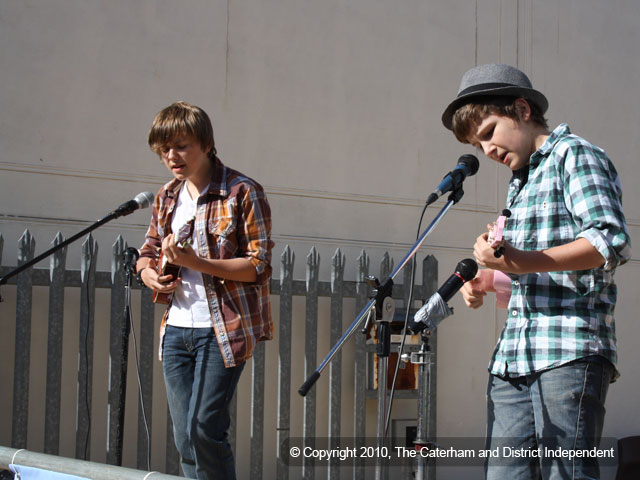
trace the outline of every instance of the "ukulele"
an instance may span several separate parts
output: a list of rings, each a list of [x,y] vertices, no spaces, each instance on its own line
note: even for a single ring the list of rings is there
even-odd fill
[[[494,250],[494,258],[500,258],[504,252],[504,242],[503,233],[507,219],[511,216],[510,210],[504,209],[490,230],[488,238],[488,242]],[[511,280],[506,274],[498,270],[494,270],[493,281],[493,287],[496,293],[496,304],[497,308],[506,309],[508,305],[511,294]]]
[[[511,215],[510,209],[504,209],[502,213],[494,223],[492,228],[490,229],[488,238],[488,242],[494,250],[494,254],[495,258],[499,258],[503,255],[504,251],[504,243],[503,232],[505,227],[506,221]]]
[[[192,244],[192,238],[195,220],[195,216],[179,229],[176,235],[176,246],[181,249]],[[182,267],[169,263],[161,251],[156,268],[156,270],[159,276],[171,275],[174,279],[178,277]],[[153,302],[155,303],[168,304],[173,294],[174,293],[166,293],[154,292],[153,297]]]

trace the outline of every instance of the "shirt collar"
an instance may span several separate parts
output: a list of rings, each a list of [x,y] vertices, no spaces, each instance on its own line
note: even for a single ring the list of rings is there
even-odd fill
[[[510,196],[513,200],[527,182],[532,173],[540,163],[552,150],[561,139],[571,133],[568,125],[563,123],[557,126],[551,133],[540,148],[531,155],[529,164],[514,172],[510,182]]]
[[[570,134],[571,134],[568,124],[562,123],[554,129],[540,148],[532,154],[529,164],[530,170],[535,169],[542,159],[546,157],[555,146],[560,139]]]

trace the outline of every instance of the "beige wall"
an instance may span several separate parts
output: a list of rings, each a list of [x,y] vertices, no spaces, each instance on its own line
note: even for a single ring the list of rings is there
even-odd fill
[[[141,191],[156,190],[169,177],[144,142],[153,114],[177,98],[203,106],[212,116],[221,159],[260,181],[267,188],[274,215],[275,258],[287,243],[297,252],[296,279],[304,278],[305,255],[314,244],[322,256],[321,278],[327,279],[331,257],[338,246],[348,256],[347,279],[353,280],[355,259],[363,247],[376,260],[387,249],[399,260],[413,240],[420,209],[430,190],[469,148],[461,145],[440,125],[440,113],[456,91],[461,74],[476,63],[503,62],[518,65],[550,99],[549,124],[563,122],[610,153],[625,186],[624,204],[633,238],[639,227],[636,158],[640,112],[636,90],[640,80],[640,5],[632,0],[443,0],[259,1],[3,0],[0,4],[0,229],[5,241],[3,264],[14,264],[17,239],[26,227],[38,238],[37,252],[43,251],[59,229],[67,237]],[[489,306],[480,312],[469,312],[455,299],[456,315],[440,327],[438,431],[443,435],[483,435],[486,364],[505,315]],[[433,252],[439,259],[442,280],[461,258],[469,256],[474,239],[502,208],[509,173],[482,158],[480,172],[465,183],[466,195],[427,241],[420,255]],[[617,313],[622,379],[611,387],[605,436],[640,435],[640,413],[637,400],[640,327],[636,321],[638,265],[636,257],[616,274],[621,291]],[[105,252],[121,233],[130,244],[141,244],[149,211],[116,221],[93,233]],[[80,245],[69,248],[69,264],[77,269]],[[404,418],[415,407],[403,403],[396,414]],[[0,316],[8,322],[14,313],[0,304]],[[98,268],[108,269],[107,256],[102,255]],[[10,336],[1,340],[5,351],[11,348]],[[437,208],[429,208],[426,218],[431,219]],[[275,355],[277,341],[268,348]]]

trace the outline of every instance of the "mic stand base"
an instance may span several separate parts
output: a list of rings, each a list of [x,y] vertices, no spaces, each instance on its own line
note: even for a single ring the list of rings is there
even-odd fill
[[[416,437],[414,441],[414,447],[417,452],[423,449],[432,449],[435,444],[428,440],[431,414],[430,391],[430,386],[432,371],[432,352],[429,343],[429,334],[421,334],[422,344],[420,351],[411,353],[411,363],[418,366],[418,396],[417,419],[417,428]],[[429,478],[428,464],[429,459],[417,454],[417,468],[415,480],[425,480]]]

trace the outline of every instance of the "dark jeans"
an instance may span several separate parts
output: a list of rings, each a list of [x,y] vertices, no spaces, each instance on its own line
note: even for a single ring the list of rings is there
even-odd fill
[[[600,445],[605,413],[604,404],[614,367],[605,360],[582,359],[556,368],[523,377],[504,379],[490,374],[487,394],[488,420],[486,449],[499,449],[500,456],[487,459],[486,471],[487,479],[599,479],[599,466],[596,458],[556,458],[552,455],[534,456],[520,456],[519,452],[538,449],[542,452],[554,451],[588,450]]]
[[[229,406],[236,388],[244,364],[231,368],[225,368],[213,328],[182,328],[167,326],[164,338],[163,353],[163,366],[168,402],[174,429],[174,439],[181,458],[182,469],[186,477],[202,480],[225,479],[236,479],[233,453],[228,440],[228,430],[230,425]]]

